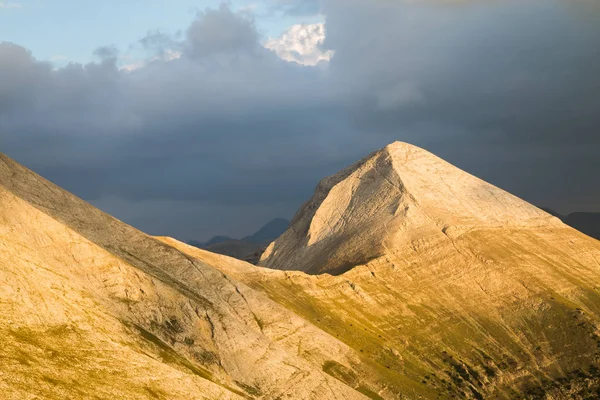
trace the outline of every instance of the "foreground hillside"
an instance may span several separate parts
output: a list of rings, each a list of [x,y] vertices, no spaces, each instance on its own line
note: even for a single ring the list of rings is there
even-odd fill
[[[600,398],[600,243],[566,226],[557,219],[413,146],[397,143],[322,181],[312,199],[298,212],[287,232],[270,246],[262,261],[264,268],[192,247],[169,238],[152,238],[103,213],[1,155],[0,160],[0,332],[6,340],[0,351],[0,390],[10,398],[242,398],[289,399],[546,398]]]
[[[0,331],[3,341],[0,351],[0,389],[3,399],[41,398],[46,399],[84,398],[137,399],[141,398],[220,399],[249,398],[281,399],[366,398],[359,391],[327,374],[322,367],[326,362],[340,363],[351,369],[360,362],[357,352],[269,299],[208,265],[132,228],[57,187],[6,157],[0,155]],[[370,393],[368,379],[361,391]]]

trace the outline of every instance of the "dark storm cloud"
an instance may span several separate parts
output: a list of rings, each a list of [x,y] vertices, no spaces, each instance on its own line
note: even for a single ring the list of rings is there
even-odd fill
[[[201,239],[214,233],[236,235],[248,233],[270,214],[288,216],[309,195],[318,179],[396,139],[420,144],[464,168],[538,204],[566,210],[593,208],[600,198],[597,182],[598,167],[600,88],[597,72],[600,68],[600,22],[596,8],[582,10],[566,1],[494,2],[467,2],[463,3],[342,0],[309,3],[327,15],[327,47],[337,52],[327,69],[308,67],[283,61],[262,47],[254,22],[224,7],[200,13],[179,38],[152,31],[140,41],[151,57],[145,66],[130,72],[117,68],[117,49],[106,47],[96,51],[98,62],[55,69],[15,44],[0,43],[0,150],[119,217],[152,232]],[[236,225],[240,209],[257,211]],[[291,12],[304,2],[278,2]],[[176,210],[186,210],[197,223],[192,224]]]
[[[288,216],[310,191],[324,170],[335,170],[347,161],[347,154],[330,151],[344,131],[347,143],[352,143],[352,133],[342,120],[338,121],[334,98],[323,89],[326,76],[322,70],[285,62],[259,45],[254,24],[224,7],[201,13],[188,29],[186,38],[176,46],[184,52],[179,59],[168,61],[161,57],[132,72],[120,71],[116,65],[115,53],[109,48],[95,52],[100,61],[84,65],[74,64],[55,70],[48,64],[35,60],[26,50],[12,44],[3,44],[2,71],[11,76],[4,79],[0,99],[14,108],[1,113],[2,150],[68,189],[89,200],[105,204],[104,198],[117,197],[132,202],[151,200],[178,202],[203,202],[197,207],[254,205],[258,208],[285,202]],[[161,55],[176,39],[153,32],[142,40],[143,45]],[[209,234],[218,228],[200,226],[198,231]],[[157,224],[169,215],[154,216]],[[126,221],[128,216],[110,209]]]
[[[600,69],[600,19],[567,1],[493,2],[471,2],[463,3],[378,1],[376,7],[364,1],[325,1],[328,33],[325,45],[337,51],[330,68],[338,84],[355,101],[351,108],[358,129],[388,137],[401,137],[427,147],[457,164],[534,202],[561,208],[591,207],[598,202],[597,175],[600,171],[597,152],[600,147],[600,112],[600,80],[597,73]],[[588,2],[579,2],[581,6],[589,6]]]
[[[258,47],[258,34],[252,21],[241,17],[233,13],[226,5],[222,5],[218,10],[207,10],[199,15],[198,19],[193,22],[187,31],[188,44],[186,53],[191,57],[201,57],[226,52],[241,52],[252,51]]]

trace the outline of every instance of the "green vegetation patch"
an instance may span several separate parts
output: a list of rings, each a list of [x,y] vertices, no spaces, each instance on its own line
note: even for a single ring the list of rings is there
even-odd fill
[[[174,364],[181,366],[195,374],[207,380],[213,381],[213,376],[209,371],[195,365],[179,354],[166,343],[156,336],[139,325],[133,324],[135,328],[140,334],[142,338],[158,347],[159,351],[159,355],[165,363]]]
[[[210,381],[232,392],[245,398],[248,398],[247,394],[223,384],[216,379],[211,372],[194,364],[178,353],[166,343],[155,335],[137,324],[124,323],[127,325],[131,326],[137,330],[142,338],[156,346],[159,351],[159,355],[162,361],[168,364],[179,366],[202,378]],[[205,352],[214,355],[215,353]]]
[[[375,400],[383,400],[383,398],[361,383],[355,372],[341,364],[332,360],[326,360],[322,367],[324,372],[348,385],[368,397]]]
[[[262,395],[262,391],[257,387],[251,386],[239,381],[234,381],[236,385],[243,389],[245,392],[252,396],[258,397]]]

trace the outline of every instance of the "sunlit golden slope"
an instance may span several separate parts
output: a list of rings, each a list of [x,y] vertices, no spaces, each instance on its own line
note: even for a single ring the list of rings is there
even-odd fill
[[[599,398],[598,379],[600,300],[600,243],[562,224],[559,220],[517,198],[462,171],[419,148],[397,142],[320,183],[313,198],[300,210],[286,233],[272,244],[263,258],[264,265],[289,271],[266,270],[207,253],[173,242],[178,248],[210,263],[236,279],[268,294],[272,299],[303,316],[360,353],[364,364],[379,369],[378,382],[387,389],[378,392],[383,399],[399,396],[498,398]],[[343,381],[351,382],[357,377],[331,362],[326,370]],[[311,272],[307,275],[293,269]]]
[[[3,341],[0,351],[0,391],[3,399],[42,398],[46,399],[85,398],[135,399],[144,398],[184,399],[277,398],[366,398],[360,392],[324,372],[321,366],[330,359],[350,367],[359,361],[358,353],[271,300],[199,260],[193,258],[105,214],[0,154],[0,331]]]

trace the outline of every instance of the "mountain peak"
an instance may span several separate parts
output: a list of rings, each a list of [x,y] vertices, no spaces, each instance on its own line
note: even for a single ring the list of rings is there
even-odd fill
[[[242,239],[242,240],[254,243],[268,244],[270,241],[274,240],[284,232],[287,228],[290,222],[288,220],[281,218],[275,218],[268,222],[255,233]]]
[[[275,269],[297,269],[312,273],[338,273],[386,254],[388,247],[411,247],[415,241],[426,241],[452,238],[472,229],[500,229],[508,227],[535,227],[560,224],[558,219],[514,196],[465,172],[427,151],[409,143],[395,142],[320,182],[312,198],[301,208],[292,221],[288,230],[265,251],[260,264]]]
[[[420,151],[424,152],[427,151],[419,147],[409,143],[400,141],[394,141],[386,146],[382,149],[379,151]]]

